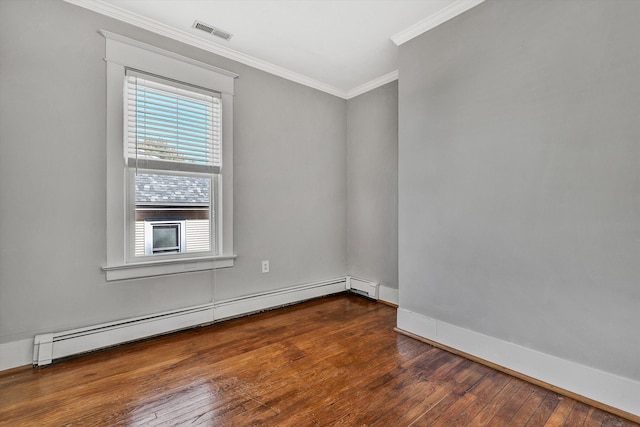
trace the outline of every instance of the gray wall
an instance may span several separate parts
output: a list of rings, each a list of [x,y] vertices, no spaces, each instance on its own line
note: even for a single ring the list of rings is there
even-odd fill
[[[0,262],[0,344],[48,332],[209,302],[213,298],[222,299],[346,275],[346,101],[133,27],[61,1],[0,0]],[[210,272],[192,273],[158,278],[107,283],[100,268],[106,262],[105,213],[105,85],[104,40],[96,30],[105,29],[239,73],[235,99],[234,202],[235,248],[239,256],[235,268]],[[271,261],[271,273],[260,274],[260,260]]]
[[[638,328],[640,324],[640,59],[639,1],[603,0],[523,1],[490,0],[400,47],[399,130],[399,255],[400,307],[424,315],[632,379],[640,380]]]
[[[347,132],[348,221],[347,262],[349,275],[379,282],[383,286],[398,289],[397,217],[398,207],[397,197],[398,151],[398,82],[394,81],[347,101]]]

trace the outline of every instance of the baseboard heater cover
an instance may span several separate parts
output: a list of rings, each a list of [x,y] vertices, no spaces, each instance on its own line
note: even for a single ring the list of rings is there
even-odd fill
[[[369,281],[351,276],[346,276],[346,288],[352,292],[375,300],[379,300],[379,283]]]
[[[60,332],[35,335],[33,354],[33,365],[40,366],[51,364],[53,360],[84,353],[120,344],[219,321],[313,298],[343,292],[346,288],[346,278],[341,278],[282,289],[170,311]]]
[[[124,343],[213,322],[214,318],[213,303],[151,315],[61,332],[37,335],[34,340],[34,349],[33,364],[39,366],[50,364],[53,360],[72,355],[83,353]]]

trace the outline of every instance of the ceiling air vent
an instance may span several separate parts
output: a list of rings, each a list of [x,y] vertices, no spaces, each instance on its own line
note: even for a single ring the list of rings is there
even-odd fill
[[[228,40],[232,37],[232,34],[220,29],[213,26],[196,20],[193,25],[193,28],[200,30],[218,37]]]

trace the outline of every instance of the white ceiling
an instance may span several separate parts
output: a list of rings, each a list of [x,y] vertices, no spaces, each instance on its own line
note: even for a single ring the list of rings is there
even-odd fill
[[[76,4],[250,65],[342,97],[347,98],[397,78],[397,45],[433,27],[474,6],[484,0],[66,0]],[[192,28],[195,19],[234,34],[231,40],[227,41]]]

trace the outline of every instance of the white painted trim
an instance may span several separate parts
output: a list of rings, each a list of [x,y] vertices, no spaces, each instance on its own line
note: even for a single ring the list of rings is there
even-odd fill
[[[398,46],[428,31],[485,1],[483,0],[458,0],[456,2],[423,20],[402,31],[391,37],[391,40]]]
[[[272,308],[299,302],[318,297],[328,295],[345,291],[345,278],[337,278],[337,279],[281,289],[252,295],[248,296],[219,301],[215,303],[215,320],[217,321],[240,316]]]
[[[158,276],[163,275],[209,270],[213,269],[233,267],[237,255],[232,255],[228,256],[220,256],[197,258],[186,258],[156,261],[112,265],[100,267],[106,274],[106,280],[111,281]]]
[[[268,62],[223,46],[211,41],[204,40],[188,32],[161,23],[99,0],[63,0],[68,3],[76,5],[132,25],[224,57],[300,84],[346,99],[346,91]]]
[[[98,30],[98,31],[104,38],[112,40],[157,54],[168,57],[175,60],[192,65],[227,76],[227,77],[238,78],[238,74],[197,60],[151,45],[102,29]]]
[[[165,78],[170,78],[182,82],[187,82],[213,91],[234,95],[234,84],[238,74],[163,49],[103,30],[97,32],[105,38],[105,61],[119,66],[124,69],[128,67],[147,73],[152,73]]]
[[[399,303],[399,290],[394,288],[386,287],[381,285],[379,288],[379,299],[386,302],[391,304],[398,305]]]
[[[358,86],[346,92],[346,99],[350,99],[393,81],[398,80],[399,76],[399,70],[394,70],[394,71],[379,77],[368,82]]]
[[[31,354],[33,350],[34,339],[30,338],[17,341],[0,344],[0,371],[31,364]]]
[[[365,294],[371,299],[378,300],[379,283],[360,278],[350,276],[346,276],[346,289],[356,291],[356,293]]]
[[[391,304],[398,305],[399,303],[399,290],[394,288],[386,287],[376,282],[361,278],[357,278],[352,276],[346,276],[346,290],[356,289],[367,293],[370,298],[383,301]]]
[[[68,331],[37,335],[34,340],[33,364],[40,366],[49,364],[56,359],[136,340],[213,322],[213,304],[204,305],[118,321]]]
[[[523,374],[538,380],[635,415],[640,416],[640,382],[622,377],[508,342],[422,315],[399,307],[397,314],[397,328]]]
[[[32,363],[39,366],[50,364],[53,360],[140,339],[219,321],[289,304],[301,302],[313,298],[346,291],[345,278],[335,279],[296,286],[195,306],[159,313],[131,318],[65,331],[37,335],[34,339],[5,344],[1,347],[3,358],[1,367],[5,365],[4,356],[5,346],[13,356],[3,369]]]

